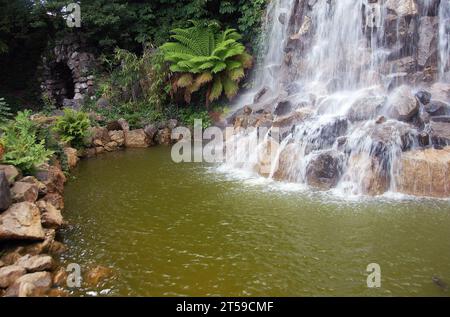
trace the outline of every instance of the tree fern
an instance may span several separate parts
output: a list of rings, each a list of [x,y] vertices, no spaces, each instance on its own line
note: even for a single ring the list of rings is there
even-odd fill
[[[6,102],[4,98],[0,98],[0,124],[2,124],[4,123],[11,118],[12,114],[11,113],[11,109],[7,103]]]
[[[183,29],[173,29],[171,38],[176,42],[169,42],[161,46],[166,61],[171,63],[170,70],[181,75],[176,76],[172,86],[175,93],[179,88],[184,89],[185,101],[189,103],[191,99],[191,94],[200,90],[201,86],[207,86],[206,101],[206,105],[219,98],[224,93],[230,99],[236,95],[239,87],[239,82],[245,77],[245,69],[252,68],[252,57],[247,53],[243,44],[239,42],[241,35],[234,29],[228,29],[218,33],[216,26],[206,26],[192,20],[193,27]]]

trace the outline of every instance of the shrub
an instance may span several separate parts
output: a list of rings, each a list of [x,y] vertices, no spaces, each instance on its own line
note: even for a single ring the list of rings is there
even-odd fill
[[[62,142],[68,143],[72,146],[76,148],[82,148],[85,144],[85,138],[89,135],[90,121],[88,114],[84,112],[80,111],[75,111],[71,109],[64,109],[64,115],[57,119],[54,127],[54,131],[58,133],[60,138]]]
[[[7,164],[15,165],[26,173],[31,171],[35,166],[46,162],[53,153],[53,152],[45,148],[44,140],[38,141],[36,136],[37,130],[37,125],[29,118],[31,113],[30,111],[26,110],[18,113],[14,120],[10,122],[3,127],[2,142],[5,147],[5,153],[2,161]]]
[[[202,128],[205,129],[211,126],[212,124],[211,118],[208,112],[206,111],[195,111],[195,110],[191,108],[187,108],[179,111],[179,118],[182,123],[190,127],[194,127],[194,121],[197,120],[202,120]]]

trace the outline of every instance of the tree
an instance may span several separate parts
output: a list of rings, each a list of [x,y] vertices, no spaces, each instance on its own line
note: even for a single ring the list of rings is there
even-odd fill
[[[206,95],[206,107],[213,101],[219,99],[223,93],[231,100],[237,93],[239,88],[239,82],[245,77],[245,69],[252,67],[252,57],[247,53],[244,45],[239,42],[241,36],[234,28],[219,32],[217,25],[211,24],[205,25],[192,21],[193,26],[185,29],[174,29],[171,38],[176,42],[168,42],[160,47],[165,56],[165,60],[171,63],[170,70],[176,74],[173,84],[173,89],[176,93],[179,88],[184,89],[185,102],[190,103],[192,94],[200,90],[203,86],[207,86]]]

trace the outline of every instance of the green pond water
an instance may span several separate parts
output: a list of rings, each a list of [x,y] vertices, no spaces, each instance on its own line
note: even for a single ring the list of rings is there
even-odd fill
[[[83,270],[96,265],[110,267],[116,275],[97,288],[84,287],[73,290],[73,295],[144,296],[203,296],[207,295],[238,296],[446,296],[450,294],[432,282],[434,276],[450,283],[450,201],[418,199],[366,199],[362,201],[350,201],[322,194],[233,177],[216,171],[216,166],[197,164],[174,164],[170,158],[170,148],[160,147],[151,149],[131,150],[108,154],[82,162],[72,174],[65,193],[66,207],[65,216],[71,225],[62,232],[62,239],[71,249],[61,260],[65,263],[79,263]],[[367,288],[367,268],[368,263],[377,263],[381,266],[382,286],[376,289]]]

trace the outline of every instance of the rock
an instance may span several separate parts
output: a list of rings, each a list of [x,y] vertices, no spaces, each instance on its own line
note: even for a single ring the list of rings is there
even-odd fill
[[[112,141],[108,143],[104,146],[104,147],[107,152],[112,152],[117,150],[118,146],[118,144],[116,142]]]
[[[385,104],[387,99],[385,96],[366,96],[354,102],[351,106],[347,115],[348,119],[352,122],[369,120],[375,118],[379,112]]]
[[[440,116],[449,115],[450,113],[450,106],[447,104],[441,101],[432,99],[429,104],[425,105],[424,107],[425,111],[431,115],[432,116]]]
[[[348,120],[345,118],[336,117],[338,118],[333,118],[328,122],[323,124],[319,126],[315,126],[309,131],[311,138],[305,149],[305,154],[308,154],[314,151],[319,150],[327,149],[333,146],[333,145],[338,138],[345,135],[348,129]]]
[[[19,258],[26,254],[35,255],[37,255],[45,253],[51,253],[49,250],[56,241],[55,240],[56,233],[54,229],[44,229],[45,236],[43,241],[25,245],[21,250],[20,253],[21,256]],[[17,257],[16,262],[18,259]]]
[[[170,130],[171,130],[175,129],[178,125],[178,120],[174,119],[170,119],[169,121],[168,119],[167,126]]]
[[[402,193],[418,196],[424,196],[442,198],[446,198],[450,197],[450,147],[445,147],[443,150],[429,149],[410,151],[402,154],[396,175],[396,189]]]
[[[170,145],[172,142],[171,135],[171,131],[169,128],[165,128],[158,131],[157,139],[158,143],[159,144],[166,145]]]
[[[125,143],[126,147],[133,148],[144,148],[149,146],[149,139],[147,135],[144,131],[143,129],[139,129],[135,130],[132,130],[125,133]]]
[[[45,234],[41,225],[41,221],[40,212],[37,206],[29,202],[22,202],[20,203],[14,204],[6,211],[0,215],[0,240],[7,240],[16,239],[21,240],[25,239],[34,240],[44,240]]]
[[[126,132],[130,130],[129,125],[127,121],[124,119],[122,118],[118,120],[119,125],[120,125],[122,130]]]
[[[111,141],[116,142],[118,147],[119,147],[123,146],[125,142],[125,138],[124,131],[120,130],[117,130],[113,131],[109,131],[109,134]]]
[[[53,255],[58,256],[68,251],[68,247],[62,243],[58,241],[53,241],[49,247],[48,249],[48,253]]]
[[[154,139],[158,132],[158,128],[156,124],[150,124],[145,126],[144,131],[150,140],[153,142]]]
[[[337,151],[332,150],[326,151],[319,154],[313,158],[311,160],[308,164],[306,170],[306,178],[308,185],[316,188],[322,190],[328,190],[336,186],[342,174],[343,155]]]
[[[392,11],[398,16],[414,16],[418,14],[418,9],[415,0],[387,0],[385,4],[387,9]]]
[[[0,268],[0,288],[7,288],[14,283],[17,279],[26,274],[26,270],[23,267],[15,265],[10,265],[12,266],[8,266]]]
[[[401,121],[409,121],[418,113],[419,109],[419,102],[412,93],[408,86],[404,85],[399,87],[389,96],[386,107],[388,116],[394,119]]]
[[[22,182],[16,182],[11,189],[11,193],[13,201],[16,202],[31,202],[31,203],[36,201],[38,197],[39,191],[38,187],[34,184]]]
[[[370,138],[372,143],[371,152],[374,156],[382,157],[386,155],[386,151],[393,146],[399,144],[403,151],[409,149],[412,145],[414,137],[414,132],[408,124],[396,121],[390,120],[380,124],[370,125],[372,126],[368,127],[367,134]]]
[[[430,17],[421,17],[419,27],[419,39],[417,47],[418,53],[417,62],[420,67],[424,67],[434,65],[436,65],[438,60],[438,51],[439,17]]]
[[[53,284],[56,286],[61,287],[65,287],[67,286],[67,282],[68,274],[65,269],[66,268],[60,267],[55,273],[53,277]]]
[[[56,208],[60,210],[63,210],[64,208],[64,199],[62,195],[58,193],[54,192],[56,193],[49,193],[41,199],[49,203],[50,203]]]
[[[108,129],[104,127],[94,127],[90,129],[90,134],[92,138],[92,143],[95,143],[96,140],[102,144],[105,144],[111,141],[110,138]]]
[[[27,176],[21,179],[20,178],[20,182],[35,184],[38,188],[38,196],[42,196],[46,194],[48,192],[47,187],[44,183],[40,182],[36,177],[32,176]]]
[[[110,108],[110,103],[108,99],[102,97],[97,100],[96,105],[97,107],[103,109]]]
[[[254,104],[261,102],[263,98],[267,96],[267,93],[271,90],[267,87],[263,87],[258,91],[254,97],[253,102]]]
[[[384,194],[390,188],[390,177],[385,165],[380,157],[372,156],[367,153],[360,153],[351,156],[349,160],[349,166],[353,166],[352,173],[356,173],[358,175],[352,175],[352,179],[358,179],[362,194],[372,196],[378,196]]]
[[[76,149],[70,147],[66,147],[65,149],[64,147],[64,152],[67,158],[67,162],[69,167],[69,169],[71,169],[75,168],[79,161],[78,153]]]
[[[450,123],[446,122],[438,122],[433,121],[431,122],[430,123],[432,145],[445,146],[450,145]]]
[[[275,107],[274,111],[274,115],[279,116],[287,115],[289,113],[293,110],[292,107],[292,105],[290,101],[280,101]]]
[[[244,114],[247,115],[251,115],[253,111],[251,107],[249,106],[245,106],[243,110]]]
[[[60,228],[63,224],[63,218],[61,214],[60,210],[56,209],[51,203],[43,200],[39,200],[36,204],[39,209],[40,209],[41,215],[41,222],[44,228],[55,229],[56,229]]]
[[[432,95],[428,92],[423,90],[419,91],[415,94],[415,95],[417,99],[418,99],[420,103],[424,105],[428,105],[430,103]]]
[[[299,153],[297,144],[291,143],[286,146],[281,152],[279,156],[276,170],[273,176],[274,180],[292,182],[296,182],[299,174],[299,171],[295,168],[299,165],[295,164],[299,158]],[[271,164],[268,164],[267,163],[268,169],[266,170],[270,171]],[[265,162],[270,163],[270,161]],[[268,159],[271,157],[267,157]]]
[[[442,102],[450,102],[450,83],[447,83],[437,82],[430,87],[429,91],[432,95],[432,99],[441,101]]]
[[[20,176],[20,174],[19,170],[15,167],[11,165],[7,165],[1,164],[0,167],[0,171],[2,171],[4,172],[7,179],[10,184],[13,184],[16,179]]]
[[[109,278],[113,276],[113,271],[109,268],[101,266],[97,266],[89,270],[85,276],[84,281],[89,285],[93,287],[97,287],[100,283]]]
[[[15,264],[16,265],[22,267],[29,273],[51,270],[54,266],[54,262],[52,257],[47,255],[38,255],[32,256],[28,254],[19,259]]]
[[[95,151],[96,155],[104,153],[106,151],[104,147],[102,146],[97,146],[96,148],[95,146]]]
[[[41,296],[45,295],[47,291],[49,291],[52,285],[52,280],[50,272],[38,272],[24,275],[17,279],[7,290],[5,294],[6,297],[32,297]]]
[[[66,181],[66,178],[64,174],[61,169],[55,166],[44,165],[39,167],[34,176],[41,182],[45,184],[48,193],[58,193],[62,194],[64,191],[64,185]]]
[[[10,186],[7,178],[4,171],[0,171],[0,212],[4,211],[10,207],[12,203],[12,199],[10,190]]]

